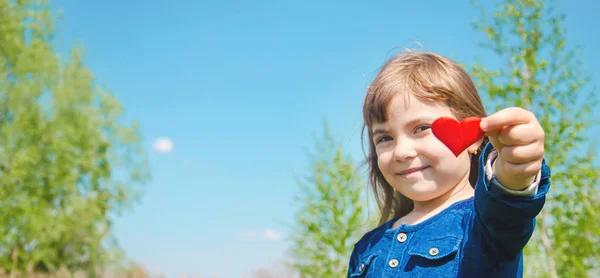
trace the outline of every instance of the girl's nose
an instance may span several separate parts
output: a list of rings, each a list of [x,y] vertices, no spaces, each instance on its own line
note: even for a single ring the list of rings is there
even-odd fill
[[[395,147],[394,152],[394,159],[397,161],[405,161],[413,159],[416,157],[417,153],[413,142],[409,140],[401,140],[403,141],[398,140]]]

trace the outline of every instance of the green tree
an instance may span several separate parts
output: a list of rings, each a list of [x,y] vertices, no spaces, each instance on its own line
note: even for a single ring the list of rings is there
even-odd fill
[[[595,148],[591,143],[589,130],[597,125],[590,112],[597,104],[595,93],[587,87],[589,79],[583,68],[578,51],[567,47],[567,38],[563,23],[565,15],[558,13],[552,6],[541,0],[507,0],[501,2],[491,14],[481,7],[482,15],[474,27],[487,35],[487,41],[482,45],[492,51],[504,63],[501,68],[490,70],[479,64],[472,67],[472,73],[479,87],[493,103],[488,109],[496,110],[508,106],[526,107],[538,117],[546,133],[545,157],[552,171],[552,187],[547,200],[547,204],[537,219],[537,228],[525,251],[526,277],[588,277],[599,267],[600,249],[600,226],[597,221],[600,208],[599,180],[600,168],[594,161]]]
[[[308,176],[298,182],[301,190],[297,197],[300,203],[300,207],[295,218],[296,224],[293,232],[290,238],[292,245],[290,252],[293,261],[289,264],[303,277],[344,277],[347,271],[348,261],[354,244],[368,227],[366,220],[366,208],[363,182],[352,159],[345,156],[341,147],[331,136],[329,126],[325,124],[323,138],[316,140],[316,151],[309,155],[311,159],[311,164]]]
[[[57,16],[45,1],[0,0],[0,267],[8,271],[24,271],[28,266],[42,272],[53,272],[63,265],[70,271],[87,271],[91,276],[97,270],[119,258],[121,253],[112,233],[112,217],[133,205],[140,195],[141,187],[149,178],[146,158],[140,143],[140,131],[137,124],[124,124],[122,118],[123,108],[115,97],[95,85],[92,72],[84,66],[81,47],[73,49],[68,57],[62,57],[57,54],[53,40],[55,33],[54,26]]]

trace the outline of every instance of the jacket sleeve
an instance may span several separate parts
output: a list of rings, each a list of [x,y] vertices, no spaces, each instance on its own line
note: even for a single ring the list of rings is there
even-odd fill
[[[347,273],[347,277],[350,277],[352,272],[353,272],[357,265],[358,261],[358,260],[355,248],[353,248],[353,249],[350,256]]]
[[[526,194],[518,194],[507,190],[494,179],[490,179],[489,170],[486,175],[485,167],[493,150],[492,144],[488,143],[479,159],[479,177],[475,189],[475,195],[474,199],[475,213],[474,225],[483,233],[482,237],[486,245],[491,248],[496,256],[510,260],[518,257],[530,238],[535,228],[535,218],[544,206],[546,195],[550,186],[550,170],[544,158],[540,173],[530,188],[534,188]]]

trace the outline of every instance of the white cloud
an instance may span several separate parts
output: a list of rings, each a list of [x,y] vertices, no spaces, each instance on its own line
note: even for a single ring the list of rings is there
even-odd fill
[[[267,228],[262,231],[248,231],[240,233],[239,234],[240,239],[245,240],[263,240],[261,239],[272,241],[277,241],[281,239],[282,237],[281,233],[276,232],[269,228]]]
[[[161,137],[161,138],[156,139],[153,144],[153,149],[158,152],[163,153],[168,153],[172,151],[174,146],[173,141],[170,139],[165,137]]]
[[[268,240],[277,241],[280,239],[281,239],[281,234],[273,231],[273,230],[267,228],[267,229],[264,230],[264,235]]]

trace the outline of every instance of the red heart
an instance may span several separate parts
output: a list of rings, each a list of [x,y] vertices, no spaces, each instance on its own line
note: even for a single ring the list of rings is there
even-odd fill
[[[456,157],[457,157],[466,149],[471,145],[476,142],[484,136],[484,132],[480,128],[481,119],[476,117],[469,117],[460,122],[460,123],[454,119],[449,117],[442,117],[435,120],[431,126],[434,136],[450,149]]]

